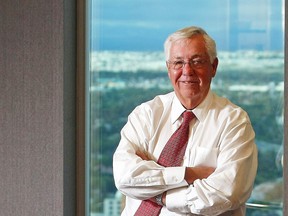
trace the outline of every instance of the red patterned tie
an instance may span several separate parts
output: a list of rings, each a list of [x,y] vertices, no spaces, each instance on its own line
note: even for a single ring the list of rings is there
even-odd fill
[[[157,162],[159,164],[166,167],[170,167],[181,166],[186,148],[188,140],[189,132],[189,124],[191,120],[195,117],[193,113],[191,111],[187,111],[183,113],[183,121],[180,127],[175,131],[166,144],[161,153]],[[158,216],[160,213],[162,206],[158,205],[155,203],[149,200],[145,200],[143,201],[142,201],[134,216]]]

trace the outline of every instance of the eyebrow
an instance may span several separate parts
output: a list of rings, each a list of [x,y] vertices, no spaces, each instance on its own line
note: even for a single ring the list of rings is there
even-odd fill
[[[199,58],[204,58],[207,56],[204,54],[196,54],[192,55],[189,59],[193,59],[197,58],[201,57]],[[174,57],[173,59],[177,60],[181,60],[185,58],[178,56]]]

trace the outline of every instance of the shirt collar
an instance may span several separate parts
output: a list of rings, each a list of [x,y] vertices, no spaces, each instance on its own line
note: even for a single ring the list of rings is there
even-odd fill
[[[200,122],[204,120],[208,113],[210,109],[211,104],[213,99],[213,93],[210,89],[207,95],[203,101],[195,108],[193,110],[194,115],[195,115]]]
[[[186,109],[183,106],[177,97],[175,93],[174,95],[173,102],[172,102],[171,119],[171,123],[174,124],[179,118]]]
[[[205,99],[195,108],[192,111],[196,117],[199,121],[203,121],[207,115],[208,113],[211,102],[212,102],[213,94],[211,90],[210,89]],[[186,109],[183,106],[177,97],[175,93],[172,104],[171,117],[171,123],[174,124],[179,118]]]

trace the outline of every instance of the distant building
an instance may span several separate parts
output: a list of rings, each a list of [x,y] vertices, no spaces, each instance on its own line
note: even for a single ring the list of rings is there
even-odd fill
[[[121,208],[122,194],[118,191],[117,190],[114,197],[104,199],[104,216],[117,216],[121,215]]]

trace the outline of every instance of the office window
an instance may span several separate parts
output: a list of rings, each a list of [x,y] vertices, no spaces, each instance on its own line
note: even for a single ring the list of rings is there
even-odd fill
[[[113,214],[118,215],[122,206],[122,195],[115,189],[112,173],[112,155],[120,140],[120,130],[126,122],[128,115],[134,107],[142,102],[152,99],[155,95],[170,92],[172,88],[167,75],[163,50],[163,43],[167,36],[176,30],[186,26],[194,25],[203,27],[216,41],[218,50],[219,64],[216,77],[212,83],[212,90],[244,108],[248,112],[256,134],[256,142],[259,152],[259,166],[254,189],[251,197],[247,204],[247,216],[266,215],[282,215],[283,180],[282,165],[283,142],[284,64],[284,0],[243,0],[239,1],[229,0],[218,1],[208,0],[191,1],[187,0],[180,1],[151,0],[141,1],[125,0],[117,1],[91,0],[90,43],[89,75],[90,79],[89,95],[90,101],[89,161],[89,176],[87,184],[89,184],[89,216],[109,216]]]

